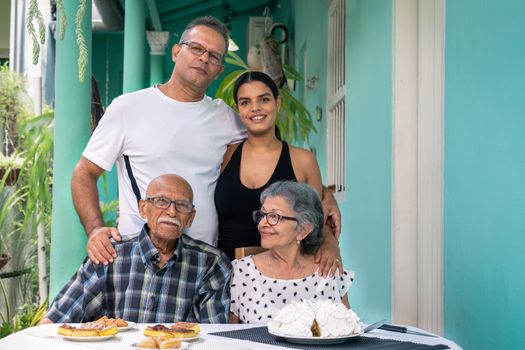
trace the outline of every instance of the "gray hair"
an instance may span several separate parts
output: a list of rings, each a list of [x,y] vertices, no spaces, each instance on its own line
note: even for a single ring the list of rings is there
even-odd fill
[[[280,181],[272,184],[262,192],[260,199],[262,204],[268,197],[279,197],[285,200],[293,211],[294,215],[297,219],[297,229],[303,224],[308,223],[313,226],[313,231],[300,242],[301,253],[311,255],[315,254],[323,242],[322,230],[324,222],[323,208],[321,200],[317,192],[312,187],[307,184],[293,181]]]
[[[209,28],[215,31],[220,34],[223,38],[225,43],[225,52],[228,48],[229,38],[228,29],[225,24],[216,18],[212,16],[203,16],[195,19],[190,22],[185,28],[180,38],[179,44],[186,40],[189,32],[195,27],[200,26],[204,26]]]

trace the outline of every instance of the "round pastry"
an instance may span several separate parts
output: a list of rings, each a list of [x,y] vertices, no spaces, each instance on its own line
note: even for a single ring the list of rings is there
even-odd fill
[[[177,322],[170,327],[173,329],[187,329],[191,330],[195,332],[195,335],[199,333],[200,332],[200,328],[198,324],[197,323],[187,322]]]
[[[102,317],[91,323],[98,324],[100,324],[105,326],[128,327],[128,323],[124,320],[120,318],[109,318],[106,316],[102,316]]]
[[[172,338],[176,338],[176,336],[173,331],[172,329],[160,324],[156,324],[158,325],[151,326],[147,326],[144,331],[144,336],[157,337]]]
[[[154,338],[148,338],[144,340],[137,344],[139,348],[152,349],[157,349],[157,344]]]
[[[161,349],[177,349],[181,347],[181,341],[174,339],[166,339],[168,340],[163,340],[158,344],[158,348]]]
[[[67,336],[71,336],[72,334],[72,332],[75,327],[69,325],[65,323],[58,327],[58,334],[60,335]]]
[[[78,337],[88,337],[107,336],[117,334],[118,330],[117,330],[116,326],[112,326],[104,327],[106,326],[90,323],[80,324],[79,328],[66,324],[59,326],[58,330],[58,334],[60,335]]]

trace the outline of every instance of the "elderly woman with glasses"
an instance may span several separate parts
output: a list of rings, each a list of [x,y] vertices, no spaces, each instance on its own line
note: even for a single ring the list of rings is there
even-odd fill
[[[343,303],[348,306],[347,292],[353,280],[353,272],[346,270],[331,277],[322,277],[317,272],[319,266],[315,261],[314,256],[322,243],[323,209],[318,193],[308,184],[289,181],[281,181],[272,184],[261,193],[261,209],[253,212],[253,219],[258,225],[262,247],[268,249],[265,252],[233,261],[233,274],[231,282],[230,323],[266,323],[276,315],[277,311],[294,300],[330,300]]]

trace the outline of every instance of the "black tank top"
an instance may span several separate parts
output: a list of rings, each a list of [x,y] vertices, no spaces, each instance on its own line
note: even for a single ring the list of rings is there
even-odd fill
[[[231,261],[234,259],[234,251],[236,247],[253,246],[260,246],[260,236],[257,228],[257,224],[253,221],[252,212],[260,208],[260,196],[263,190],[271,184],[280,180],[296,180],[291,161],[288,144],[283,141],[281,153],[277,164],[272,175],[267,183],[261,187],[256,189],[247,188],[242,183],[240,177],[240,169],[242,150],[244,142],[240,144],[234,152],[228,164],[218,179],[215,194],[215,202],[219,223],[219,232],[218,247],[224,251]]]

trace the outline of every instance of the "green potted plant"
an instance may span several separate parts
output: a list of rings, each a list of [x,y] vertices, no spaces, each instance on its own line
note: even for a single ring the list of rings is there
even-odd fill
[[[18,122],[21,117],[28,115],[31,102],[25,90],[25,82],[23,78],[16,73],[10,70],[6,64],[0,65],[0,180],[2,184],[13,185],[17,179],[24,160],[20,156],[17,152],[19,133]]]
[[[10,186],[14,185],[16,182],[20,173],[20,170],[25,160],[16,154],[12,154],[11,156],[6,156],[0,152],[0,180],[7,185]]]

